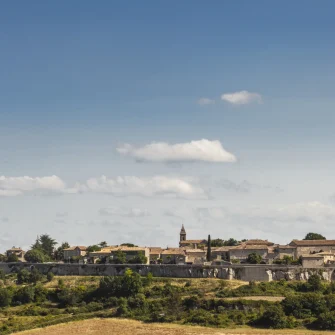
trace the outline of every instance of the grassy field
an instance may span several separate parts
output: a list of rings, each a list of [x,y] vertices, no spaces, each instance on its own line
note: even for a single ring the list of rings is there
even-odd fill
[[[26,331],[14,334],[15,335],[102,335],[145,335],[149,334],[156,335],[201,335],[199,334],[226,335],[234,334],[237,335],[258,335],[256,334],[279,335],[331,335],[335,334],[335,332],[326,332],[302,330],[278,330],[256,329],[247,328],[225,329],[206,328],[193,326],[184,326],[172,324],[147,324],[133,320],[123,319],[92,319],[89,320],[74,322],[52,326],[45,328]]]

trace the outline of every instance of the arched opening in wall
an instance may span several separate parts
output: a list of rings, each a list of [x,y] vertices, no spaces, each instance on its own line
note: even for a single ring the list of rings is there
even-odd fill
[[[331,281],[335,281],[335,272],[334,269],[331,275]]]

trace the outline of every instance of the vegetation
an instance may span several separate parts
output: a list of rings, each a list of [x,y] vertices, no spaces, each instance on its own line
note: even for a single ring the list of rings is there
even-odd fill
[[[211,238],[209,234],[208,236],[207,251],[206,258],[208,262],[211,261]]]
[[[128,268],[122,276],[90,277],[55,277],[50,273],[43,275],[35,267],[31,271],[21,270],[15,275],[2,275],[2,287],[0,287],[0,334],[8,334],[15,331],[73,320],[78,320],[97,317],[122,317],[135,319],[147,322],[164,322],[197,325],[212,327],[228,327],[245,326],[277,329],[282,328],[305,328],[325,330],[335,330],[335,284],[324,281],[317,273],[311,274],[307,282],[289,281],[284,280],[258,283],[254,282],[246,283],[213,279],[189,279],[155,278],[150,274],[143,277]],[[277,296],[279,299],[266,299],[267,296]]]
[[[250,253],[252,254],[249,254],[246,260],[247,263],[252,264],[260,264],[262,260],[262,259],[261,255],[254,253]]]
[[[316,233],[313,233],[312,232],[308,233],[305,237],[304,240],[326,240],[326,238],[320,234]]]

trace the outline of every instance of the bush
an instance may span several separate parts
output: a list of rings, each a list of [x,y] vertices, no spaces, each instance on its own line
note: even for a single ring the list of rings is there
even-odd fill
[[[0,288],[0,307],[6,307],[10,305],[12,301],[12,295],[10,290],[6,288]]]
[[[312,325],[314,327],[321,330],[335,330],[335,311],[328,311],[324,313],[322,313],[320,314],[317,319]]]
[[[13,298],[13,302],[16,304],[24,304],[33,302],[35,297],[35,288],[32,286],[25,286],[23,287],[22,287],[16,291]]]
[[[50,282],[52,281],[54,277],[54,273],[50,272],[48,272],[47,275],[47,281]]]
[[[286,316],[281,306],[269,306],[265,312],[255,321],[255,324],[266,328],[281,329],[290,327],[289,326],[288,321]]]
[[[28,270],[24,269],[23,269],[19,271],[17,275],[17,283],[20,284],[29,283],[30,281],[30,272]]]
[[[129,269],[128,268],[125,272],[124,276],[113,276],[103,277],[100,281],[100,283],[98,291],[100,295],[107,296],[126,297],[133,296],[140,292],[142,288],[142,281],[140,275],[136,273]]]

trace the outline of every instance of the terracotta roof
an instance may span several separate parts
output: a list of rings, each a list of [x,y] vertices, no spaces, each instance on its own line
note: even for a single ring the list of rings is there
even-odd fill
[[[206,243],[207,241],[203,239],[201,240],[190,240],[180,241],[180,244],[185,244],[196,243],[200,244],[202,243]]]
[[[20,248],[16,248],[14,246],[13,248],[6,250],[9,251],[24,251]]]
[[[120,247],[116,247],[109,250],[112,252],[113,251],[118,251],[118,250],[126,252],[127,251],[143,251],[148,249],[150,248],[142,247],[132,247],[122,246],[118,246]]]
[[[290,245],[303,246],[335,246],[335,240],[293,240],[290,244]]]
[[[68,248],[62,250],[66,251],[72,251],[76,249],[76,248],[80,248],[79,249],[84,251],[87,250],[87,247],[83,246],[75,246]]]
[[[272,242],[267,241],[269,240],[255,239],[251,239],[244,242],[246,245],[266,245],[270,246],[275,244]]]
[[[153,248],[149,248],[151,254],[160,254],[163,250],[162,248],[158,247],[151,247]]]
[[[268,247],[265,245],[242,245],[238,246],[230,247],[229,251],[238,250],[268,250]]]
[[[168,254],[175,255],[185,255],[185,251],[183,249],[179,248],[169,248],[171,249],[167,249],[163,250],[161,254],[164,255]]]
[[[206,251],[201,249],[187,249],[186,252],[187,254],[192,253],[206,253]]]
[[[212,247],[212,252],[217,252],[224,251],[228,252],[231,247],[227,246],[224,246],[220,247]]]

